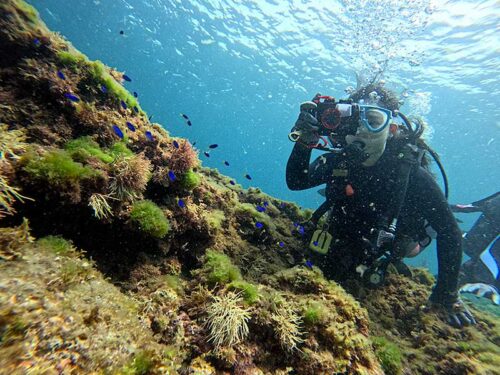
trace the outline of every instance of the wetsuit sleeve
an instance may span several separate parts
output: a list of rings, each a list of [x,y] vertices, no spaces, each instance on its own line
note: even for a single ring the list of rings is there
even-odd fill
[[[419,197],[420,207],[423,215],[437,233],[438,278],[431,297],[431,301],[447,305],[453,303],[458,299],[458,279],[462,258],[462,243],[461,232],[444,195],[437,183],[431,174],[423,168],[419,168],[414,175],[414,180],[412,185]]]
[[[460,204],[452,204],[454,205],[450,205],[450,210],[451,208],[452,212],[462,213],[466,213],[481,212],[482,210],[481,208],[471,204],[464,205]]]
[[[318,158],[311,164],[309,164],[312,151],[311,149],[299,143],[296,143],[289,158],[286,169],[286,182],[289,189],[294,190],[302,190],[314,187],[326,183],[328,175],[328,170],[331,169],[331,164],[322,160],[326,161],[326,159]]]

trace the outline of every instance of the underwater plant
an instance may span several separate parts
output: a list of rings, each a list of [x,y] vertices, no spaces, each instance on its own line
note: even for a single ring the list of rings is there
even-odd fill
[[[16,200],[24,203],[24,200],[32,200],[31,198],[21,195],[18,188],[13,187],[9,185],[7,178],[0,173],[0,219],[6,215],[10,215],[16,213],[13,206]]]
[[[22,224],[17,227],[12,227],[0,228],[0,259],[7,260],[11,260],[19,256],[21,247],[27,244],[32,243],[34,239],[30,236],[30,230],[28,221],[25,217]]]
[[[229,288],[234,289],[240,291],[246,303],[252,304],[258,301],[259,297],[259,292],[257,286],[251,283],[247,282],[243,280],[235,280],[229,284]]]
[[[36,241],[36,244],[40,247],[49,250],[53,253],[57,255],[67,255],[77,250],[73,247],[72,243],[66,240],[60,236],[47,236],[41,238]]]
[[[218,283],[225,284],[241,279],[241,273],[237,266],[235,266],[227,255],[213,250],[207,250],[205,257],[205,262],[201,272],[206,276],[207,281],[210,285],[214,285]]]
[[[114,199],[110,196],[97,193],[91,195],[89,202],[89,206],[94,210],[94,216],[98,219],[107,219],[113,215],[112,210],[107,200],[110,199]]]
[[[190,191],[197,187],[200,184],[201,180],[199,174],[195,172],[191,169],[188,170],[188,171],[181,176],[180,177],[179,181],[180,183],[180,187],[185,190]]]
[[[79,162],[85,162],[89,157],[94,157],[100,160],[105,163],[110,163],[114,160],[114,156],[102,150],[97,142],[95,142],[90,136],[85,136],[69,141],[65,146],[65,148],[69,153],[73,159]]]
[[[156,238],[162,238],[169,232],[169,223],[162,210],[154,203],[148,200],[142,200],[144,201],[139,201],[133,204],[130,214],[131,222],[137,225],[140,230]]]
[[[275,334],[284,350],[291,352],[298,349],[298,345],[304,341],[301,337],[302,333],[301,324],[302,322],[300,316],[295,312],[291,306],[290,307],[285,301],[280,307],[274,310],[271,316],[272,320],[274,323],[274,328]]]
[[[402,354],[398,347],[393,343],[389,342],[386,338],[382,337],[373,337],[372,340],[375,352],[380,362],[385,373],[397,375],[402,373]]]
[[[8,126],[4,124],[0,124],[0,160],[8,158],[17,159],[20,157],[19,154],[25,151],[27,146],[26,139],[26,133],[24,129],[18,130],[16,129],[12,130],[8,130]]]
[[[216,349],[217,350],[224,346],[232,346],[240,342],[249,334],[248,321],[251,317],[249,309],[242,307],[243,300],[239,293],[231,292],[220,296],[214,296],[214,301],[208,306],[207,311],[208,315],[207,322],[207,326],[210,331],[209,336],[209,341],[213,342]]]
[[[111,195],[120,200],[133,201],[139,198],[145,189],[151,175],[152,166],[150,161],[140,155],[135,155],[131,157],[119,156],[111,163],[110,167],[111,181],[110,185]]]

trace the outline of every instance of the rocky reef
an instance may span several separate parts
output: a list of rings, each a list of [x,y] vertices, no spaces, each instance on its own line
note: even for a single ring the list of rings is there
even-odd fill
[[[390,273],[385,286],[373,291],[354,281],[342,286],[325,279],[318,268],[303,263],[301,241],[291,234],[295,224],[311,215],[292,203],[273,198],[255,188],[245,189],[217,171],[203,167],[190,141],[171,136],[165,128],[150,121],[135,97],[123,87],[124,74],[97,61],[90,61],[61,36],[48,30],[33,8],[21,0],[8,0],[0,2],[0,373],[15,374],[413,374],[495,374],[500,367],[500,331],[498,318],[472,307],[479,322],[476,327],[459,330],[446,325],[435,312],[422,312],[434,280],[424,270],[415,270],[412,278]]]

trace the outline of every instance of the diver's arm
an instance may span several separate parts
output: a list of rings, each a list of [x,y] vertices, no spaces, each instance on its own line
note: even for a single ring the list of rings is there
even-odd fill
[[[465,213],[482,212],[482,209],[472,204],[463,205],[461,204],[450,204],[450,209],[454,212],[461,213]]]
[[[286,182],[289,189],[294,190],[302,190],[314,187],[326,183],[326,181],[328,174],[329,163],[325,163],[326,159],[318,158],[311,164],[309,165],[312,149],[298,142],[297,142],[294,147],[288,161],[286,169]]]
[[[447,306],[458,301],[458,277],[462,259],[462,243],[461,232],[444,195],[431,174],[423,168],[419,168],[414,175],[414,183],[411,187],[417,190],[414,192],[420,196],[420,207],[424,216],[428,221],[433,229],[437,232],[438,277],[438,279],[431,297],[431,301]]]

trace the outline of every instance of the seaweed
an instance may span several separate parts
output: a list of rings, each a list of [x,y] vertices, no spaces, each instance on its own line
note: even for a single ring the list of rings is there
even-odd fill
[[[169,223],[162,210],[154,203],[148,200],[144,200],[134,203],[130,212],[130,218],[132,223],[143,232],[155,238],[162,238],[169,232]]]

